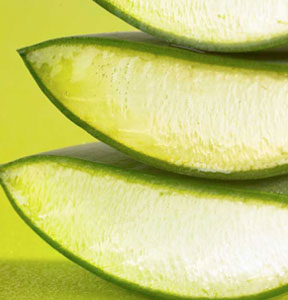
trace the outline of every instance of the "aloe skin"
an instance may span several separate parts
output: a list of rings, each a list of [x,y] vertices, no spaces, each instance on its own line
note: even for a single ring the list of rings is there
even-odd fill
[[[173,43],[210,51],[227,52],[246,52],[264,49],[287,44],[288,40],[288,19],[287,0],[215,0],[99,0],[93,0],[97,3],[112,13],[141,30]]]
[[[0,173],[0,181],[9,199],[20,216],[43,238],[56,249],[72,260],[100,276],[123,286],[165,299],[264,299],[281,294],[288,290],[288,229],[287,225],[288,211],[288,176],[252,182],[240,182],[233,184],[221,181],[211,182],[170,173],[143,165],[107,146],[100,143],[71,148],[26,158],[1,166]]]
[[[49,98],[66,116],[97,138],[138,160],[157,167],[179,173],[208,178],[231,179],[249,179],[262,178],[287,173],[288,151],[288,137],[286,133],[288,109],[288,67],[284,64],[235,58],[197,53],[162,45],[143,34],[127,34],[74,37],[48,41],[19,51],[26,65],[40,87]]]

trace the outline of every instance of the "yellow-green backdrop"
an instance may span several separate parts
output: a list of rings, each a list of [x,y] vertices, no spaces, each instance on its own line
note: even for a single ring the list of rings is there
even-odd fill
[[[34,153],[92,141],[94,139],[66,119],[46,98],[38,88],[17,54],[16,49],[49,39],[64,36],[112,31],[133,30],[132,28],[106,11],[90,0],[0,0],[0,133],[0,164]],[[59,254],[38,237],[17,215],[11,207],[2,190],[0,190],[0,300],[65,300],[69,299],[90,300],[143,299],[105,282],[70,262]]]

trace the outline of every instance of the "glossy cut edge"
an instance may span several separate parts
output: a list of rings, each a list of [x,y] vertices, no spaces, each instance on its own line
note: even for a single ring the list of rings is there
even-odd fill
[[[161,46],[143,42],[136,42],[106,37],[77,36],[50,40],[34,45],[17,50],[25,65],[36,82],[42,91],[53,104],[71,121],[97,139],[114,148],[132,157],[141,162],[170,172],[207,179],[234,180],[261,179],[268,178],[272,176],[283,175],[288,173],[288,164],[277,166],[272,168],[244,171],[231,172],[207,171],[202,171],[196,168],[192,168],[174,165],[163,160],[152,157],[128,147],[117,141],[88,124],[83,120],[73,113],[63,104],[53,94],[45,85],[34,70],[30,63],[26,58],[27,54],[33,51],[53,45],[60,45],[67,44],[73,45],[82,44],[108,46],[118,48],[126,48],[142,52],[183,59],[185,60],[214,65],[232,67],[238,67],[238,68],[288,73],[288,66],[284,66],[280,64],[265,63],[237,58],[226,57],[209,54],[200,54],[184,49]]]
[[[21,209],[7,188],[1,177],[1,173],[11,166],[24,164],[29,161],[34,162],[40,161],[44,162],[46,160],[58,163],[64,162],[68,163],[71,162],[77,165],[85,165],[94,168],[107,169],[111,171],[117,170],[122,176],[122,178],[129,177],[131,174],[134,178],[139,176],[144,178],[137,178],[141,183],[145,182],[145,177],[157,179],[159,185],[161,183],[165,185],[165,179],[155,176],[156,175],[145,174],[131,170],[124,170],[118,167],[89,161],[81,159],[62,156],[52,155],[47,154],[45,155],[36,155],[25,157],[9,163],[0,166],[0,183],[11,205],[21,219],[41,238],[49,245],[68,259],[94,274],[98,277],[137,294],[147,296],[152,299],[183,300],[264,300],[279,296],[284,296],[288,291],[288,284],[279,287],[266,292],[254,295],[229,298],[216,298],[192,297],[178,296],[174,294],[164,293],[160,291],[142,287],[142,286],[110,274],[93,265],[87,261],[75,255],[70,251],[63,247],[51,237],[45,233],[29,219]],[[239,191],[227,188],[216,188],[216,192],[235,195]],[[262,200],[268,200],[266,193],[256,192],[260,198],[262,195]],[[245,194],[247,196],[256,194],[251,191],[242,191],[241,194]],[[281,203],[281,197],[276,196]],[[176,182],[176,179],[172,179],[171,182]]]
[[[229,53],[236,53],[251,52],[275,48],[287,45],[288,41],[288,33],[272,38],[258,41],[251,42],[233,43],[220,43],[204,42],[198,41],[194,39],[181,36],[175,34],[152,26],[147,23],[142,22],[121,10],[121,9],[106,0],[92,0],[97,4],[112,14],[121,19],[132,26],[142,31],[157,37],[165,41],[176,44],[182,46],[194,47],[197,49],[206,51],[210,52]]]

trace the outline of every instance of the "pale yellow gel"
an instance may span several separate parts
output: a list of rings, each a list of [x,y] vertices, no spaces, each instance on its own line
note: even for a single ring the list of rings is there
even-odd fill
[[[205,43],[228,44],[248,42],[254,42],[260,40],[267,40],[278,36],[282,34],[287,34],[288,28],[288,0],[191,0],[106,0],[118,9],[128,15],[136,19],[143,24],[173,35],[193,40],[197,43]],[[139,25],[144,28],[145,25]]]
[[[104,169],[96,164],[93,168],[83,165],[66,162],[58,163],[46,160],[40,162],[10,167],[2,176],[3,182],[22,211],[35,225],[51,238],[73,254],[108,274],[145,288],[185,297],[229,298],[252,295],[288,284],[288,210],[287,205],[271,201],[264,201],[257,195],[226,194],[194,189],[192,183],[190,188],[184,188],[179,181],[179,189],[164,182],[156,183],[150,178],[139,180],[138,176],[123,175],[111,170]]]
[[[27,58],[32,67],[44,84],[59,101],[76,116],[112,139],[142,154],[179,166],[206,171],[233,172],[271,168],[288,163],[288,140],[287,127],[288,105],[288,75],[284,73],[211,65],[138,51],[107,46],[69,45],[65,46],[51,46],[28,53]]]

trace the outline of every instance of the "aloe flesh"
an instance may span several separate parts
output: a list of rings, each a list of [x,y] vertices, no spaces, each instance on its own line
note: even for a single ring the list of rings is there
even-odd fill
[[[222,181],[211,182],[200,179],[195,179],[159,170],[143,165],[103,144],[92,144],[22,159],[2,166],[0,173],[1,183],[15,209],[32,228],[55,248],[69,258],[96,274],[121,285],[147,294],[169,299],[265,299],[287,291],[288,275],[288,232],[287,223],[288,213],[287,192],[288,180],[287,176],[252,182],[240,182],[233,184]]]
[[[202,54],[158,44],[145,35],[138,34],[124,34],[117,36],[111,35],[75,37],[50,41],[20,50],[20,54],[36,81],[49,98],[66,116],[97,138],[145,163],[164,169],[183,174],[208,178],[231,179],[249,179],[262,178],[287,173],[288,151],[288,136],[286,132],[288,109],[288,68],[286,64]]]
[[[112,13],[139,29],[171,43],[210,51],[221,52],[246,52],[271,48],[287,44],[288,38],[288,17],[287,4],[286,0],[271,0],[265,1],[257,0],[253,1],[247,0],[203,0],[103,0],[93,0],[97,3]]]

